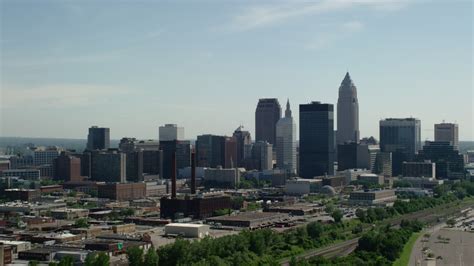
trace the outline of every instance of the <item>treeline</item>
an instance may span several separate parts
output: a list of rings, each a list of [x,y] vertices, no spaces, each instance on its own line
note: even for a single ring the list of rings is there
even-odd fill
[[[422,224],[417,221],[407,221],[405,220],[401,222],[400,229],[393,229],[388,226],[378,230],[372,230],[366,233],[359,239],[356,251],[350,255],[345,257],[338,257],[331,259],[327,259],[323,257],[315,257],[308,260],[297,260],[293,257],[290,263],[291,266],[302,265],[300,266],[313,265],[323,265],[327,266],[336,265],[358,265],[365,266],[370,265],[385,266],[392,265],[395,260],[399,258],[404,247],[413,233],[418,232],[422,229]]]

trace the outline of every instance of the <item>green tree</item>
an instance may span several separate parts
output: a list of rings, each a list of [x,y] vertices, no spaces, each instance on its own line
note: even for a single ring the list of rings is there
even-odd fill
[[[94,253],[88,253],[88,254],[85,259],[84,265],[87,266],[94,266],[96,254]]]
[[[362,209],[358,208],[355,213],[357,218],[360,218],[358,219],[362,222],[365,222],[366,220],[366,212]]]
[[[96,257],[93,266],[109,266],[110,262],[110,258],[109,257],[106,253],[102,252],[100,252]]]
[[[128,248],[126,252],[129,263],[130,266],[141,266],[143,263],[143,250],[140,248],[136,246]]]
[[[339,209],[335,209],[331,214],[331,216],[334,220],[336,223],[340,223],[343,217],[343,214],[341,210]]]
[[[148,249],[147,253],[145,254],[144,263],[145,266],[158,266],[159,262],[159,258],[156,251],[153,246],[152,247]]]
[[[28,266],[36,266],[40,263],[38,261],[34,260],[28,262]]]
[[[67,257],[63,257],[57,265],[60,266],[74,266],[74,259],[70,256],[65,256]]]
[[[86,218],[80,218],[76,220],[74,225],[76,226],[74,227],[83,228],[88,228],[89,226],[88,219]]]
[[[308,235],[313,239],[318,239],[322,234],[324,230],[324,227],[321,223],[317,222],[312,222],[308,224],[306,228],[307,230]]]

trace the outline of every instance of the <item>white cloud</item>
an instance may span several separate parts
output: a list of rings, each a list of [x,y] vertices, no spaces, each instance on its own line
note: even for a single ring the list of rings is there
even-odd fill
[[[316,3],[310,3],[299,1],[293,1],[289,3],[280,4],[276,5],[256,6],[245,9],[244,11],[233,18],[229,26],[230,29],[240,31],[251,30],[257,28],[274,25],[296,17],[310,15],[321,14],[360,7],[372,8],[376,10],[397,10],[405,6],[408,1],[400,0],[323,0]]]
[[[26,88],[6,86],[3,86],[1,90],[0,99],[2,108],[50,108],[81,107],[107,103],[111,97],[119,95],[124,95],[132,91],[119,86],[88,85],[80,84],[54,84],[50,85]]]

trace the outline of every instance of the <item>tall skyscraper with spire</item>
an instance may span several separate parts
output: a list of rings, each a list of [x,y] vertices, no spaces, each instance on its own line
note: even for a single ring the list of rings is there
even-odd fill
[[[337,135],[336,139],[338,144],[342,144],[346,142],[359,142],[359,108],[357,94],[357,89],[352,80],[348,72],[347,72],[339,88],[339,94],[337,106]]]
[[[294,174],[296,173],[296,125],[292,117],[289,100],[288,100],[286,105],[285,116],[278,121],[276,125],[276,144],[277,166],[280,169],[284,169],[287,173]]]

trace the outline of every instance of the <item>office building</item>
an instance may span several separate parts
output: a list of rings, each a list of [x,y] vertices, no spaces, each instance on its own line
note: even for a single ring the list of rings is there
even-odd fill
[[[162,172],[163,175],[162,178],[169,179],[171,178],[172,172],[171,165],[172,157],[173,153],[176,153],[176,162],[177,170],[191,166],[191,145],[189,141],[175,140],[170,141],[160,141],[160,145],[162,152],[163,157],[162,162],[163,167]]]
[[[54,159],[53,165],[54,167],[54,180],[71,181],[82,181],[83,179],[81,175],[81,159],[67,154],[64,152],[62,152],[61,155]]]
[[[96,126],[93,126],[89,129],[87,145],[87,150],[105,150],[110,148],[110,129],[108,128],[100,128]]]
[[[347,143],[337,145],[338,151],[338,171],[342,171],[348,169],[367,169],[373,171],[375,165],[376,155],[380,150],[378,145],[368,145],[359,143],[351,142],[345,142]]]
[[[18,177],[27,180],[39,180],[41,175],[40,174],[40,170],[36,169],[8,169],[10,170],[6,170],[2,171],[2,176],[5,177]]]
[[[238,166],[238,164],[236,164],[237,157],[237,142],[235,137],[225,137],[224,159],[224,168],[233,168]]]
[[[13,156],[9,158],[10,164],[10,169],[19,169],[33,166],[33,155],[26,155],[22,156]]]
[[[334,127],[333,104],[323,104],[319,102],[311,102],[313,103],[300,105],[300,125],[299,166],[299,175],[304,178],[312,178],[316,176],[329,175],[334,175],[335,150],[334,139]]]
[[[265,141],[257,141],[252,147],[251,167],[248,167],[248,169],[256,169],[261,171],[273,169],[273,165],[272,160],[273,149],[271,144]]]
[[[138,182],[143,181],[143,176],[144,170],[143,172],[144,164],[144,154],[142,150],[138,148],[138,150],[126,152],[126,180],[132,182]]]
[[[219,136],[207,134],[203,135],[197,136],[196,147],[196,151],[197,167],[209,167],[214,168],[225,165],[225,150],[226,138],[223,136]]]
[[[256,141],[266,141],[273,145],[276,144],[276,125],[278,121],[281,117],[281,108],[278,99],[272,98],[268,98],[266,99],[259,99],[256,110],[255,115],[255,137]]]
[[[225,169],[221,167],[216,168],[210,168],[204,169],[204,176],[203,178],[205,183],[212,185],[216,185],[217,187],[236,188],[240,181],[241,171],[237,168],[233,168]]]
[[[456,148],[454,149],[458,149],[459,145],[459,141],[458,124],[452,123],[439,123],[441,124],[436,124],[434,125],[435,137],[435,141],[438,142],[448,142]]]
[[[165,124],[164,126],[160,126],[159,129],[159,141],[169,141],[180,140],[184,140],[184,129],[183,127],[179,127],[175,124]]]
[[[347,142],[352,142],[359,143],[359,110],[357,94],[357,89],[352,80],[348,72],[347,72],[339,88],[339,95],[337,105],[337,144],[343,144]]]
[[[10,168],[11,163],[10,162],[9,160],[0,160],[0,177],[1,175],[3,170],[9,170]]]
[[[413,118],[406,118],[400,119],[394,118],[391,118],[380,121],[380,147],[382,152],[392,152],[392,167],[393,175],[396,176],[400,175],[402,171],[402,163],[405,161],[413,161],[416,155],[421,148],[421,137],[420,132],[421,124],[420,120]]]
[[[249,156],[246,156],[246,153],[248,153],[248,148],[251,143],[252,143],[251,136],[249,132],[243,130],[243,126],[239,126],[234,132],[233,135],[234,140],[235,138],[236,146],[236,153],[237,157],[234,162],[235,166],[240,167],[244,166],[244,159]]]
[[[429,160],[436,164],[436,178],[441,179],[460,179],[465,177],[464,160],[463,156],[448,141],[444,142],[430,141],[426,141],[425,144],[420,152],[417,157],[417,161],[424,161]]]
[[[38,166],[41,165],[46,165],[46,164],[50,165],[54,162],[52,161],[59,156],[62,150],[58,147],[54,146],[49,146],[51,147],[38,147],[33,150],[33,161],[34,165]]]
[[[126,154],[115,150],[109,150],[107,151],[98,151],[91,154],[91,180],[95,181],[112,182],[126,182],[127,171],[126,170]]]
[[[163,151],[161,150],[143,150],[143,172],[144,174],[153,175],[157,175],[161,178],[163,175],[162,171],[163,167]]]
[[[421,177],[432,178],[436,178],[436,164],[431,162],[432,161],[424,161],[422,162],[403,162],[402,169],[402,176],[405,177]]]
[[[276,151],[277,167],[284,170],[290,174],[296,174],[296,125],[293,119],[291,110],[289,100],[288,100],[286,105],[285,116],[278,121],[276,127]]]
[[[373,173],[382,175],[385,177],[391,177],[393,176],[392,167],[392,153],[388,152],[379,152],[376,154],[376,158]]]

